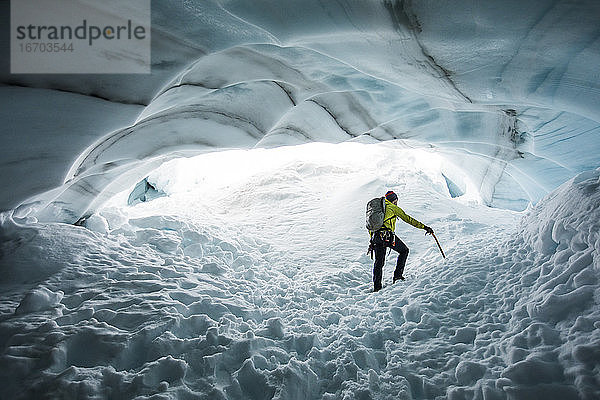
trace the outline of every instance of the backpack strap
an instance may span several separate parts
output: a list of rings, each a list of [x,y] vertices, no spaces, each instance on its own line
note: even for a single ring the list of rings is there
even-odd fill
[[[390,218],[386,219],[385,218],[382,224],[382,228],[385,223],[394,219],[395,218],[397,218],[397,216],[393,215]],[[384,214],[385,216],[386,208],[385,197],[382,197],[383,207]]]

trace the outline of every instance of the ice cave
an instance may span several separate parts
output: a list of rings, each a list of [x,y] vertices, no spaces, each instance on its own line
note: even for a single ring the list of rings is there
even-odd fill
[[[11,1],[1,1],[0,136],[0,378],[0,399],[161,399],[236,400],[369,399],[592,400],[600,397],[600,2],[593,0],[278,0],[152,0],[151,5],[151,74],[18,74],[10,71]],[[398,194],[398,207],[433,229],[447,258],[443,258],[432,237],[398,219],[396,233],[410,250],[403,281],[391,282],[397,253],[388,253],[383,272],[383,290],[373,292],[373,260],[367,253],[369,234],[365,227],[365,205],[390,190]],[[90,2],[98,13],[111,13],[104,2]]]

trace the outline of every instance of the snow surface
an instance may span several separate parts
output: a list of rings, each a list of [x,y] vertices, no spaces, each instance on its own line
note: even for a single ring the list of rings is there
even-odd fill
[[[476,187],[466,178],[462,183],[463,196],[452,198],[445,178],[453,165],[430,150],[349,143],[341,145],[312,144],[285,148],[215,153],[192,159],[171,161],[149,175],[149,182],[169,195],[127,208],[128,190],[118,195],[89,221],[88,229],[54,222],[20,226],[3,215],[0,269],[0,373],[2,398],[219,399],[597,399],[600,395],[600,320],[598,274],[600,266],[600,168],[579,174],[523,214],[484,206]],[[366,201],[390,188],[398,192],[403,210],[434,228],[448,257],[443,261],[432,238],[400,221],[396,231],[411,249],[406,270],[407,281],[390,285],[394,256],[389,256],[384,272],[385,289],[371,293],[371,259],[365,254],[368,236],[363,226]]]

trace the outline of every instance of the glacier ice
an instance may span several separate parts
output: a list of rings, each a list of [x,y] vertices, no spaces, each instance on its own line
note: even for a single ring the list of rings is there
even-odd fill
[[[72,222],[92,214],[110,197],[144,178],[152,169],[171,158],[228,148],[270,147],[319,141],[325,142],[401,140],[412,146],[432,147],[465,170],[487,205],[523,210],[578,172],[598,167],[598,124],[600,44],[594,16],[600,12],[597,1],[488,2],[477,5],[465,0],[451,3],[394,1],[370,2],[290,2],[285,5],[270,1],[248,4],[242,1],[190,1],[178,4],[162,3],[153,5],[153,75],[132,78],[92,76],[2,76],[7,83],[62,89],[145,106],[120,106],[113,119],[98,113],[88,114],[87,149],[80,141],[62,140],[68,134],[58,125],[49,125],[46,134],[60,138],[53,146],[58,153],[71,155],[58,164],[50,156],[34,157],[10,196],[2,196],[2,211],[21,206],[16,216],[34,216],[39,220]],[[5,118],[16,122],[5,128],[12,135],[32,121],[28,107],[43,108],[52,96],[67,96],[63,93],[43,94],[10,87],[5,107]],[[28,142],[8,139],[7,154],[26,154]],[[18,171],[8,159],[3,165],[5,182]],[[135,123],[127,107],[138,112]],[[27,135],[41,135],[29,127]]]
[[[598,310],[600,80],[599,1],[490,1],[360,1],[188,0],[179,2],[153,2],[152,75],[9,75],[6,56],[0,63],[0,139],[0,275],[0,398],[95,398],[302,399],[439,398],[599,399],[600,317]],[[411,250],[405,282],[371,294],[371,261],[365,254],[364,201],[390,188],[402,194],[402,205],[409,213],[433,226],[450,258],[443,262],[434,243],[404,226],[399,232]],[[167,196],[125,207],[136,184],[147,180]],[[0,2],[0,15],[8,15],[9,2]],[[7,41],[0,41],[0,49],[8,55]]]

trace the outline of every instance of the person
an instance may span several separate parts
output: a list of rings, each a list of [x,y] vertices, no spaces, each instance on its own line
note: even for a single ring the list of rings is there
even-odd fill
[[[382,288],[382,283],[383,267],[385,263],[386,248],[390,248],[398,253],[396,267],[394,271],[393,282],[405,279],[403,275],[405,265],[409,252],[408,248],[395,234],[395,227],[396,219],[399,218],[411,225],[417,228],[426,230],[426,234],[433,234],[433,230],[405,213],[401,208],[397,206],[398,196],[392,191],[388,191],[385,196],[385,213],[383,227],[376,231],[369,231],[371,238],[369,249],[370,252],[374,252],[375,258],[373,272],[374,291],[377,292]]]

